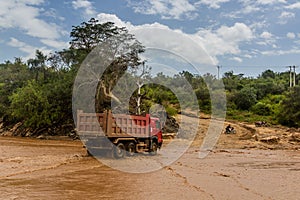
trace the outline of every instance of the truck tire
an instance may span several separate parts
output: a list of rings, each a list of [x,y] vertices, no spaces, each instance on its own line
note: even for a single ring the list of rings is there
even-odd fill
[[[156,155],[157,153],[158,148],[158,144],[155,142],[153,142],[152,146],[152,150],[150,152],[151,155]]]
[[[131,142],[127,144],[127,149],[126,147],[127,152],[127,155],[130,156],[134,156],[136,151],[136,146],[134,142]]]
[[[122,143],[118,143],[114,149],[114,157],[118,159],[121,158],[125,157],[125,145]]]

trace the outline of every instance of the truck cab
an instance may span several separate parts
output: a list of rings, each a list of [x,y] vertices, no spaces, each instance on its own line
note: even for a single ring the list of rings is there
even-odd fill
[[[158,148],[161,148],[163,142],[162,135],[162,125],[159,118],[151,117],[150,120],[150,134],[153,139],[153,140],[157,140]]]

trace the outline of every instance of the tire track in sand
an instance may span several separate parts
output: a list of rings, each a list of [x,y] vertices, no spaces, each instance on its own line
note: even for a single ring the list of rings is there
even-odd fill
[[[184,184],[188,187],[193,189],[197,191],[198,192],[203,193],[208,196],[209,199],[215,200],[215,197],[211,194],[202,189],[198,186],[193,185],[189,182],[187,177],[184,176],[177,172],[176,171],[176,170],[169,166],[165,166],[167,167],[164,167],[164,169],[171,173],[172,176],[175,177],[182,179]]]

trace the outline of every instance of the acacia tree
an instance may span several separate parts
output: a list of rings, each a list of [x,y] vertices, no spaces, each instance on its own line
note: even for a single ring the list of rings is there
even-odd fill
[[[123,29],[119,29],[119,34],[113,37],[106,41],[111,48],[109,51],[110,56],[113,60],[111,62],[104,72],[100,80],[99,84],[98,91],[97,99],[102,97],[105,101],[104,104],[108,103],[112,100],[116,102],[120,102],[116,95],[112,92],[114,87],[118,81],[125,73],[129,68],[132,69],[138,68],[142,62],[138,55],[144,51],[144,47],[136,40],[132,34],[129,34],[127,30],[122,28]],[[107,51],[107,49],[104,50]]]
[[[92,83],[96,79],[98,83],[96,95],[96,111],[101,112],[105,109],[110,109],[111,101],[120,102],[118,98],[113,93],[113,89],[120,78],[124,75],[128,68],[137,68],[141,63],[139,56],[140,53],[144,52],[144,47],[135,39],[134,35],[130,34],[126,28],[120,28],[115,26],[113,22],[99,23],[97,19],[92,18],[88,22],[84,22],[78,26],[74,26],[71,34],[72,40],[70,43],[70,51],[75,52],[78,58],[77,63],[82,63],[89,68],[87,74],[88,77],[81,81],[88,84],[88,82]],[[103,68],[103,72],[100,68]]]

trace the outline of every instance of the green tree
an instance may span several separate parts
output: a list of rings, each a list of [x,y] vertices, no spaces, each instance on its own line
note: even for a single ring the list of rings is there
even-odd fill
[[[46,66],[47,56],[43,54],[40,50],[36,50],[36,57],[28,60],[28,62],[27,60],[29,66],[32,71],[33,74],[35,74],[35,79],[37,82],[40,81],[42,82],[47,81],[47,77]]]
[[[278,120],[281,124],[293,127],[300,127],[300,86],[297,86],[293,88],[286,94],[286,98],[281,102],[281,107],[280,111],[278,115]]]
[[[24,63],[22,61],[20,58],[16,58],[14,62],[15,63],[9,62],[9,61],[3,64],[0,64],[0,117],[5,117],[5,118],[10,115],[9,107],[10,105],[9,96],[19,88],[23,87],[31,77],[28,66]]]
[[[230,92],[234,92],[236,90],[240,90],[243,86],[241,84],[241,80],[243,76],[242,74],[236,75],[232,72],[234,71],[228,71],[230,72],[225,72],[223,77],[222,79],[226,90],[228,90]]]
[[[256,103],[257,99],[256,94],[256,90],[253,88],[249,87],[245,87],[236,93],[234,97],[234,101],[237,106],[238,109],[244,110],[248,110]]]
[[[46,127],[50,125],[51,121],[49,117],[49,111],[50,105],[48,101],[46,96],[39,85],[34,81],[28,81],[28,83],[24,88],[19,88],[14,92],[10,98],[11,103],[10,108],[12,111],[11,115],[19,121],[23,122],[25,127],[30,128],[34,130],[41,127]]]
[[[104,42],[109,38],[118,35],[123,31],[127,30],[124,28],[119,28],[115,26],[113,22],[100,23],[95,18],[91,18],[88,22],[83,22],[79,25],[75,26],[72,26],[72,30],[70,34],[71,39],[70,44],[70,48],[61,52],[60,51],[60,55],[64,57],[67,62],[75,64],[80,65],[86,57],[95,47]]]
[[[287,89],[284,80],[282,80],[281,75],[272,71],[273,70],[267,70],[263,72],[257,79],[253,80],[252,85],[257,91],[257,98],[258,100],[262,99],[266,97],[270,94],[274,95],[281,94]]]
[[[86,60],[85,66],[92,66],[89,71],[100,72],[102,69],[91,69],[94,67],[102,68],[107,67],[105,71],[103,71],[102,76],[96,74],[98,81],[99,79],[96,96],[96,111],[101,112],[105,109],[109,109],[111,105],[111,101],[120,102],[120,100],[112,93],[113,89],[117,82],[125,73],[130,68],[136,68],[140,66],[142,62],[139,57],[140,53],[144,52],[144,48],[139,41],[135,39],[134,35],[130,34],[126,28],[120,28],[115,26],[113,22],[101,23],[93,18],[87,22],[83,22],[80,26],[74,26],[71,35],[72,40],[70,50],[78,55],[78,63],[81,63],[88,53],[89,57],[88,61]],[[111,63],[107,63],[108,66],[98,66],[104,60],[111,60]],[[90,77],[94,79],[96,77]]]
[[[265,79],[269,78],[274,79],[276,77],[276,73],[273,71],[269,69],[267,70],[263,72],[262,71],[261,77]]]
[[[263,102],[257,102],[253,107],[252,105],[251,111],[256,114],[264,116],[268,116],[272,114],[272,109],[271,105]]]

